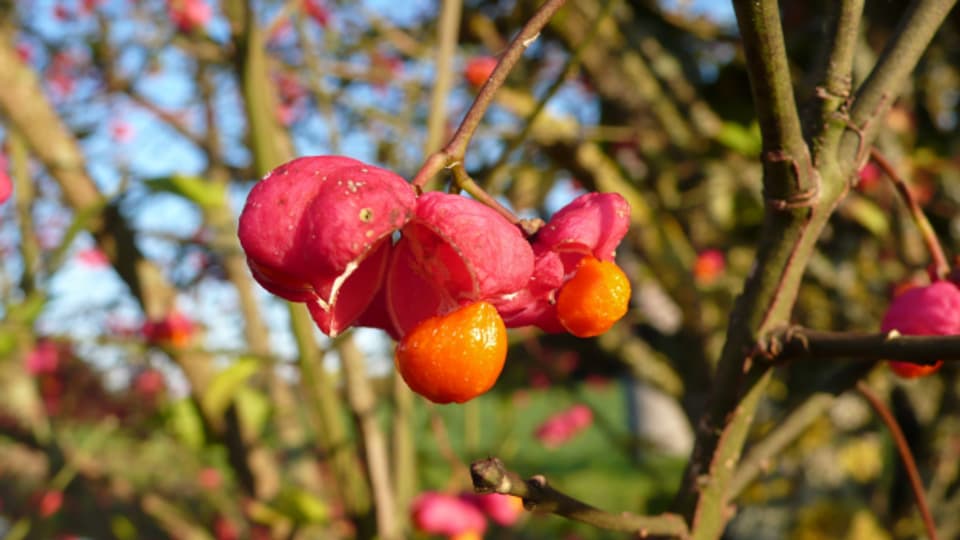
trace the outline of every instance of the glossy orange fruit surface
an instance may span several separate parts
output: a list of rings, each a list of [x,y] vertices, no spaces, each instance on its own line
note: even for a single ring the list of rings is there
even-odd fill
[[[412,390],[436,403],[463,403],[488,391],[494,384],[502,371],[506,357],[507,347],[506,329],[502,319],[494,307],[486,302],[474,302],[445,315],[430,317],[422,321],[403,337],[396,349],[395,364],[402,377]]]
[[[592,337],[605,333],[628,311],[631,287],[628,279],[622,270],[613,262],[600,260],[587,256],[580,261],[573,277],[562,286],[557,297],[557,314],[562,325],[572,334],[579,337]]]

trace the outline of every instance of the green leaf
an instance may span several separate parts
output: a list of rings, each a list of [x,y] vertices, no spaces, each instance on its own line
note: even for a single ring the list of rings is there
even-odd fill
[[[887,215],[883,209],[867,198],[857,195],[852,195],[847,198],[841,208],[841,213],[859,224],[877,237],[884,238],[889,234],[890,224]]]
[[[323,523],[328,519],[329,513],[327,505],[321,500],[309,492],[298,487],[289,487],[280,493],[276,502],[277,509],[281,512],[299,523]]]
[[[39,292],[35,292],[21,302],[13,305],[9,307],[8,319],[24,325],[32,325],[42,312],[46,305],[47,299],[46,295]]]
[[[213,418],[218,418],[222,416],[246,380],[259,370],[259,360],[248,357],[240,357],[233,364],[216,375],[204,392],[201,398],[202,406],[205,412]]]
[[[262,432],[269,418],[271,409],[269,400],[263,393],[249,387],[242,386],[235,392],[235,402],[237,406],[241,428],[246,435],[252,439],[258,438]]]
[[[131,540],[137,538],[137,530],[135,525],[126,517],[118,514],[111,519],[111,531],[119,540]]]
[[[145,185],[154,192],[167,192],[181,196],[203,208],[213,208],[223,205],[226,200],[226,188],[221,184],[211,182],[201,177],[196,176],[175,174],[171,176],[144,180]]]
[[[205,443],[205,436],[203,424],[201,417],[193,402],[188,397],[171,403],[167,420],[167,426],[170,432],[190,448],[196,450],[202,449]]]
[[[760,154],[762,146],[762,141],[758,124],[756,123],[746,126],[732,122],[724,122],[720,130],[716,136],[717,141],[731,149],[743,155],[750,157],[755,157]]]

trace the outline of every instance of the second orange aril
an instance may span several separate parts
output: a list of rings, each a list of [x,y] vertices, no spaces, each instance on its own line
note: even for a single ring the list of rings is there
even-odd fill
[[[631,288],[628,278],[616,264],[610,261],[602,261],[588,255],[581,260],[573,276],[560,288],[556,304],[558,317],[563,327],[572,334],[579,337],[592,337],[605,333],[620,319],[625,315],[629,307]]]
[[[413,391],[436,403],[465,402],[486,392],[494,385],[504,366],[507,350],[506,328],[502,319],[494,307],[486,302],[474,302],[447,314],[428,318],[418,324],[402,338],[396,349],[395,364],[402,377]]]

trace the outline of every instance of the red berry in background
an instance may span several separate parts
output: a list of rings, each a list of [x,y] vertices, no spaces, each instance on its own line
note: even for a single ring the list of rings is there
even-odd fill
[[[240,536],[238,529],[229,519],[222,515],[218,515],[214,523],[214,535],[217,540],[238,540]]]
[[[454,536],[473,532],[481,535],[485,532],[487,525],[485,518],[478,508],[456,496],[433,492],[424,492],[415,498],[411,506],[412,520],[414,525],[418,530],[431,534],[440,534],[450,536]]]
[[[303,8],[306,14],[320,26],[324,28],[328,26],[330,19],[330,13],[320,0],[303,0]]]
[[[106,255],[102,251],[97,248],[87,248],[77,252],[76,257],[78,262],[89,268],[103,268],[109,266],[110,262]]]
[[[168,14],[169,18],[180,31],[185,32],[189,32],[204,27],[211,20],[213,12],[211,7],[203,0],[168,0],[167,4]]]
[[[695,281],[702,286],[708,286],[714,284],[722,275],[725,269],[725,258],[722,251],[715,249],[708,249],[699,253],[694,263],[693,274]]]
[[[142,328],[142,333],[147,342],[154,345],[171,345],[177,347],[184,347],[190,344],[196,328],[192,320],[177,310],[173,310],[165,318],[145,322]]]
[[[480,87],[488,80],[498,64],[498,60],[490,56],[479,56],[469,60],[466,65],[464,71],[464,76],[468,83],[475,87]]]
[[[214,491],[220,488],[223,484],[223,479],[218,469],[214,467],[204,467],[199,473],[197,479],[200,486],[207,491]]]
[[[161,372],[155,369],[147,369],[136,376],[134,380],[133,387],[140,396],[146,399],[153,399],[159,396],[166,388],[165,378]]]
[[[858,178],[857,189],[864,191],[870,190],[877,184],[881,177],[881,171],[879,166],[872,161],[865,164],[860,170],[858,174]]]
[[[63,500],[63,495],[62,491],[56,490],[46,490],[41,493],[37,502],[37,511],[40,516],[45,518],[53,515],[59,511],[62,506]]]
[[[240,217],[238,235],[254,278],[267,290],[290,301],[305,302],[319,328],[328,335],[335,336],[348,327],[368,308],[381,285],[392,250],[392,235],[411,218],[416,202],[414,188],[401,177],[390,171],[342,156],[312,156],[295,159],[269,172],[251,191]]]
[[[960,335],[960,289],[949,281],[939,281],[930,285],[912,288],[895,297],[888,308],[881,325],[881,331],[887,333],[894,330],[904,335]],[[942,365],[942,360],[930,365],[924,365],[891,361],[890,366],[895,373],[906,378],[916,378],[936,372]]]

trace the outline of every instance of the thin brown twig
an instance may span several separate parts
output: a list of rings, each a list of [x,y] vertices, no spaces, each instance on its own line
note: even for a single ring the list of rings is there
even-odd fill
[[[929,540],[937,540],[936,526],[927,503],[923,485],[911,450],[907,441],[894,416],[880,398],[873,391],[866,382],[860,381],[857,385],[858,390],[868,402],[889,430],[894,441],[908,477]]]
[[[508,159],[527,138],[532,131],[535,122],[548,103],[573,74],[580,64],[582,57],[597,35],[604,20],[609,15],[613,4],[613,0],[605,0],[596,18],[587,34],[570,56],[561,72],[539,99],[533,109],[527,115],[522,124],[521,131],[507,142],[506,148],[502,151],[498,160],[491,168],[489,176],[486,183],[487,187],[495,188],[494,179],[503,177]],[[495,192],[500,192],[496,189],[491,189]]]
[[[441,170],[453,163],[462,162],[468,146],[496,92],[504,83],[508,75],[528,46],[538,37],[540,32],[556,11],[565,4],[565,0],[547,0],[521,30],[509,45],[493,72],[480,91],[451,140],[440,150],[428,157],[411,182],[420,190]]]
[[[950,271],[950,267],[943,249],[933,228],[916,199],[913,195],[903,178],[899,175],[895,168],[890,162],[876,147],[871,148],[870,157],[884,172],[893,184],[899,196],[907,207],[914,222],[920,231],[931,257],[937,277],[944,278]]]

